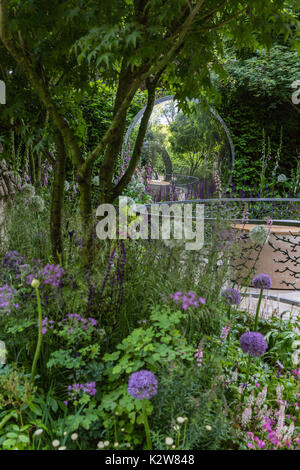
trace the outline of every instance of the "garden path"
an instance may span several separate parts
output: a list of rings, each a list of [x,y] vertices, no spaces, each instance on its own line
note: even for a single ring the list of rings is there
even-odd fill
[[[300,313],[300,290],[295,291],[281,290],[270,289],[265,291],[261,306],[261,315],[267,318],[271,316],[274,311],[279,315],[283,314],[283,318],[288,318],[291,312],[295,319]],[[259,294],[259,290],[254,288],[248,288],[246,297],[243,300],[241,305],[243,309],[247,310],[251,313],[255,313]]]

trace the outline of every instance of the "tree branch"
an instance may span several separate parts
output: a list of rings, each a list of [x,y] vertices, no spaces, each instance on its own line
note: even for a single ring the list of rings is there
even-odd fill
[[[225,25],[229,23],[244,13],[249,9],[248,6],[241,10],[236,14],[225,20],[217,25],[213,25],[206,27],[194,30],[189,30],[192,32],[193,32],[213,31],[220,28]]]
[[[148,90],[148,98],[147,105],[141,120],[137,137],[135,144],[134,150],[127,169],[125,173],[122,177],[119,182],[115,187],[112,194],[113,200],[120,195],[130,181],[139,159],[149,120],[152,113],[153,108],[155,100],[155,90],[161,73],[153,81],[147,80]]]

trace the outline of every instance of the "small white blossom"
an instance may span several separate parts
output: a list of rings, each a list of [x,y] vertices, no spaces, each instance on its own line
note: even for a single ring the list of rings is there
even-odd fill
[[[43,429],[37,429],[34,433],[33,435],[35,436],[39,436],[43,433]]]
[[[285,174],[280,174],[279,176],[278,174],[277,180],[279,183],[283,183],[287,181],[287,178]]]
[[[78,439],[78,434],[77,433],[73,433],[71,436],[71,440],[75,441],[76,440]]]
[[[252,414],[252,407],[250,406],[246,408],[245,409],[242,415],[241,420],[242,428],[244,428],[245,429],[247,425],[251,420]]]
[[[105,445],[103,441],[99,441],[97,445],[97,446],[99,449],[103,449],[105,446]]]
[[[212,429],[213,428],[209,425],[206,425],[205,428],[207,431],[211,431]]]
[[[52,443],[53,447],[58,447],[60,445],[60,441],[56,439],[55,440],[54,439]]]
[[[185,418],[183,417],[177,417],[177,421],[180,425],[181,424],[185,422]]]
[[[171,446],[174,442],[174,440],[170,437],[166,437],[165,441],[166,445],[167,445]]]

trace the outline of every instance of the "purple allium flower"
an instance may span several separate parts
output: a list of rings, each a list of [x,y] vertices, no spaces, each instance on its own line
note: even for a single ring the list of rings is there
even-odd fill
[[[158,383],[156,378],[154,374],[147,370],[141,370],[131,374],[129,378],[128,385],[128,392],[133,398],[142,399],[149,399],[153,397],[157,393],[157,389]]]
[[[252,282],[252,286],[256,288],[264,289],[264,288],[268,289],[271,288],[272,284],[272,281],[269,275],[263,273],[258,275],[257,275],[253,278]]]
[[[221,295],[232,305],[240,305],[241,301],[241,296],[240,292],[236,289],[229,287],[222,291]]]
[[[264,335],[258,332],[245,332],[240,338],[240,344],[242,349],[244,353],[248,353],[252,356],[258,357],[259,356],[263,354],[267,349],[268,348],[267,343],[264,337]]]

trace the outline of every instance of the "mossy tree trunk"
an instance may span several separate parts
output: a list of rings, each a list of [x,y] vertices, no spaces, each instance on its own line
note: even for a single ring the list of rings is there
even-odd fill
[[[63,203],[64,197],[64,187],[67,155],[63,139],[59,132],[56,132],[55,136],[57,151],[54,167],[54,179],[52,189],[51,207],[50,224],[50,231],[52,251],[52,255],[55,262],[59,264],[60,258],[63,259],[63,247],[62,224]]]

